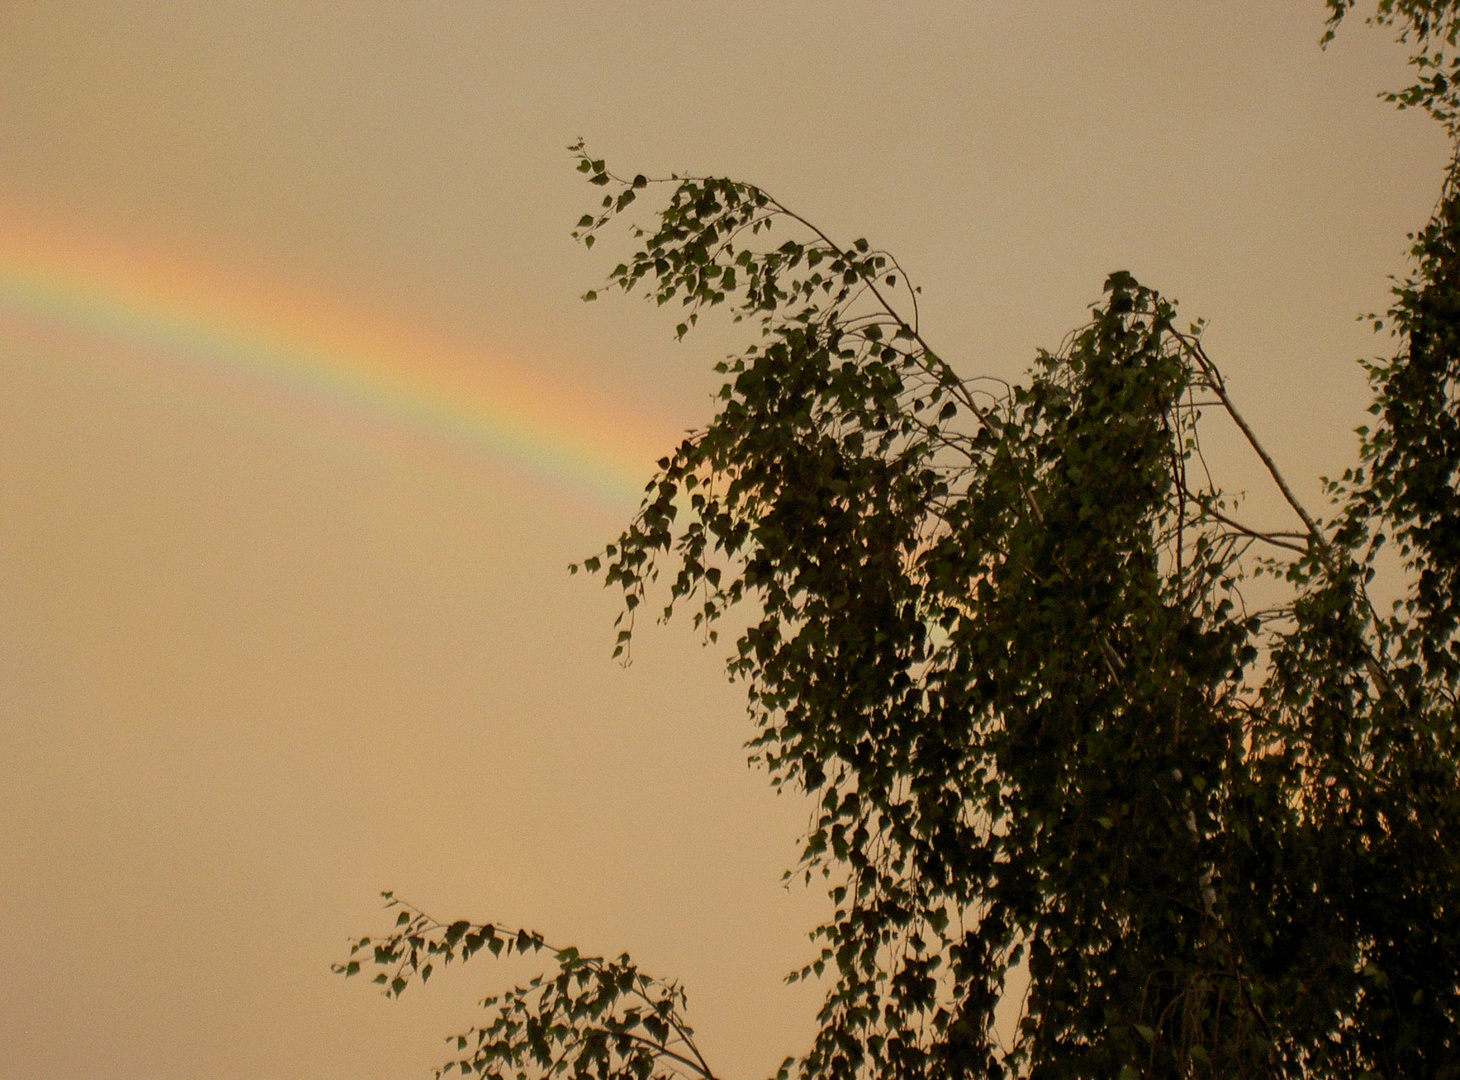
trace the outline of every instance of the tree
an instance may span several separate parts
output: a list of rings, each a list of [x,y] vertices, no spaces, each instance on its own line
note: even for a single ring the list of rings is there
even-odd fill
[[[821,950],[798,976],[828,979],[814,1045],[780,1072],[804,1078],[1247,1076],[1460,1077],[1460,594],[1460,192],[1453,167],[1386,322],[1400,342],[1393,358],[1370,364],[1375,422],[1361,437],[1360,464],[1330,486],[1332,516],[1322,521],[1301,504],[1233,401],[1195,326],[1179,329],[1175,306],[1122,271],[1111,275],[1089,322],[1014,385],[962,377],[927,341],[917,299],[893,257],[861,240],[844,247],[758,187],[722,178],[621,179],[577,144],[578,169],[607,193],[574,233],[587,245],[652,186],[668,187],[668,201],[609,284],[687,308],[682,337],[704,309],[723,304],[760,327],[760,340],[725,364],[718,416],[661,461],[638,516],[618,540],[584,565],[624,592],[620,654],[657,581],[667,586],[663,618],[686,606],[710,639],[730,608],[752,612],[728,665],[745,682],[757,733],[750,746],[773,780],[814,794],[817,809],[798,870],[827,878],[836,912],[816,933]],[[458,1038],[456,1068],[489,1076],[714,1077],[695,1045],[679,986],[649,978],[626,957],[604,961],[488,924],[442,923],[387,895],[399,922],[385,938],[359,940],[344,974],[373,963],[388,995],[477,950],[549,951],[557,970],[494,1000],[491,1022]],[[1418,81],[1391,100],[1426,109],[1455,134],[1460,113],[1460,1],[1380,0],[1372,18],[1414,44]],[[1298,529],[1274,533],[1246,525],[1203,468],[1201,430],[1214,420],[1235,424],[1297,516]],[[1397,544],[1409,584],[1402,602],[1384,613],[1367,596],[1379,548]],[[992,1037],[996,1009],[1021,967],[1028,981],[1011,1047]],[[1249,611],[1241,586],[1255,575],[1283,585],[1281,604]],[[1328,0],[1330,38],[1354,0]]]

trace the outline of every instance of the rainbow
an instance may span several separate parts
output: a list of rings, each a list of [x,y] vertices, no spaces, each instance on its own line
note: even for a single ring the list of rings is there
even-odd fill
[[[120,246],[0,217],[0,313],[13,320],[131,351],[160,354],[198,374],[304,405],[395,438],[404,433],[455,449],[572,497],[585,497],[619,511],[636,506],[655,459],[672,444],[664,425],[650,424],[623,405],[548,380],[521,363],[514,364],[345,309],[304,292],[222,275],[153,250]]]

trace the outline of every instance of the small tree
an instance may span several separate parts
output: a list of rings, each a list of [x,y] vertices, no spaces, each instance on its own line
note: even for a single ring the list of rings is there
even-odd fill
[[[662,460],[637,519],[587,566],[625,594],[617,652],[628,649],[636,614],[663,576],[666,618],[684,605],[712,641],[721,615],[742,603],[753,613],[728,662],[747,687],[757,733],[750,745],[773,779],[814,794],[816,813],[799,869],[828,877],[835,909],[802,976],[829,980],[815,1043],[780,1074],[823,1077],[1460,1076],[1460,748],[1455,727],[1460,635],[1460,206],[1454,169],[1389,316],[1400,351],[1370,366],[1376,422],[1361,438],[1361,464],[1331,486],[1333,517],[1322,522],[1302,506],[1232,399],[1195,326],[1180,329],[1173,305],[1123,272],[1112,274],[1091,320],[1015,385],[961,376],[924,337],[917,299],[893,257],[862,240],[843,246],[756,186],[720,178],[620,179],[577,144],[578,168],[607,193],[574,233],[587,245],[655,183],[669,198],[610,285],[686,306],[682,337],[703,309],[724,303],[759,326],[761,340],[727,363],[718,416]],[[489,950],[550,951],[557,970],[501,997],[491,1022],[458,1038],[456,1068],[489,1076],[714,1077],[695,1045],[679,986],[516,930],[436,920],[388,896],[400,919],[389,936],[357,942],[346,975],[371,962],[390,996],[438,964]],[[1373,19],[1414,43],[1419,80],[1392,100],[1425,109],[1456,132],[1458,2],[1381,0]],[[1293,531],[1271,532],[1244,523],[1203,467],[1204,415],[1235,424],[1297,517]],[[1378,611],[1365,591],[1385,538],[1397,543],[1410,586],[1393,611]],[[1002,1048],[992,1029],[1016,967],[1028,977],[1011,1044]],[[1240,588],[1254,574],[1283,584],[1282,603],[1251,611]],[[1353,0],[1328,0],[1330,36]]]

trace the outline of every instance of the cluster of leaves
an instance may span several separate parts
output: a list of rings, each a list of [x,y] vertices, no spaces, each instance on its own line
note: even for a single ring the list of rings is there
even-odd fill
[[[1384,93],[1385,99],[1403,108],[1423,108],[1444,125],[1452,137],[1460,134],[1460,55],[1456,51],[1460,38],[1460,12],[1450,0],[1378,0],[1375,12],[1365,20],[1374,25],[1399,28],[1399,40],[1415,46],[1409,62],[1416,72],[1416,81],[1403,89]],[[1328,28],[1322,40],[1325,45],[1334,38],[1339,25],[1358,0],[1326,0],[1329,13]]]
[[[333,966],[336,972],[351,977],[367,962],[380,969],[373,979],[388,997],[398,997],[415,977],[426,982],[436,966],[469,959],[484,947],[495,956],[548,952],[556,965],[556,974],[538,976],[502,995],[485,998],[483,1007],[496,1012],[490,1022],[449,1038],[459,1055],[436,1070],[439,1077],[453,1070],[494,1080],[514,1080],[532,1073],[544,1076],[569,1075],[577,1080],[668,1080],[677,1076],[715,1080],[682,1016],[687,999],[681,986],[648,978],[625,955],[615,960],[580,955],[576,949],[549,947],[538,933],[460,921],[444,924],[385,892],[386,907],[399,910],[395,928],[383,938],[360,938],[352,944],[349,960]]]
[[[1325,524],[1304,508],[1239,411],[1194,327],[1178,328],[1174,305],[1123,272],[1112,274],[1089,322],[1015,384],[963,377],[923,339],[917,295],[892,257],[863,240],[841,245],[758,187],[723,178],[618,178],[577,144],[578,167],[605,195],[574,233],[587,245],[651,188],[668,194],[609,287],[683,305],[682,336],[718,304],[760,328],[759,340],[718,367],[726,377],[715,418],[660,461],[639,514],[615,544],[584,564],[625,595],[617,652],[628,649],[637,611],[659,593],[664,619],[686,605],[708,636],[732,608],[749,614],[728,665],[746,683],[756,734],[750,745],[775,782],[813,793],[816,808],[797,872],[827,877],[836,910],[815,933],[821,949],[797,977],[824,976],[828,986],[813,1047],[781,1070],[802,1080],[959,1077],[1460,1076],[1460,755],[1455,710],[1460,668],[1460,195],[1453,175],[1389,318],[1403,345],[1393,359],[1371,364],[1376,422],[1363,436],[1360,465],[1332,487],[1336,514]],[[683,994],[620,961],[587,960],[557,951],[558,974],[507,995],[462,1068],[496,1076],[710,1074],[681,1018]],[[1373,20],[1400,26],[1417,44],[1422,81],[1394,98],[1455,124],[1455,90],[1446,55],[1460,33],[1460,2],[1381,0]],[[1273,531],[1244,522],[1205,469],[1200,431],[1214,419],[1235,425],[1294,512],[1295,528]],[[408,908],[396,933],[372,952],[388,993],[441,958],[504,939],[489,927],[439,924]],[[1412,587],[1391,613],[1380,614],[1367,592],[1385,538],[1395,541]],[[1241,584],[1254,567],[1286,583],[1280,604],[1250,611]],[[1352,0],[1329,0],[1335,26]]]
[[[1307,761],[1313,818],[1328,822],[1332,845],[1347,830],[1345,850],[1328,853],[1328,864],[1350,876],[1337,883],[1353,897],[1353,935],[1362,931],[1366,954],[1384,992],[1367,995],[1353,1022],[1366,1059],[1382,1063],[1386,1076],[1460,1074],[1460,730],[1456,696],[1460,675],[1460,374],[1460,172],[1452,165],[1437,212],[1414,240],[1415,275],[1398,286],[1388,320],[1402,343],[1394,357],[1366,364],[1374,392],[1372,428],[1361,429],[1360,464],[1332,487],[1343,508],[1334,528],[1335,542],[1351,549],[1364,575],[1307,590],[1292,646],[1278,656],[1271,690],[1285,708],[1328,742],[1323,772]],[[1380,547],[1394,540],[1408,587],[1388,614],[1378,613],[1361,593]],[[1365,646],[1383,662],[1382,692],[1356,696],[1354,667]],[[1334,643],[1328,652],[1299,653],[1298,641],[1320,642],[1326,632]]]

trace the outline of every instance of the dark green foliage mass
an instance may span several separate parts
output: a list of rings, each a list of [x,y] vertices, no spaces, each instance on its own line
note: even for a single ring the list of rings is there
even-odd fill
[[[892,257],[861,240],[841,246],[756,186],[717,178],[619,179],[578,145],[579,167],[606,195],[575,233],[587,244],[656,183],[670,192],[610,285],[685,306],[684,335],[702,310],[722,304],[759,327],[760,340],[724,364],[718,416],[662,460],[637,519],[589,568],[624,591],[623,651],[644,604],[688,611],[712,640],[721,615],[744,608],[729,667],[747,686],[756,733],[750,745],[774,781],[812,793],[817,811],[798,870],[826,877],[836,908],[802,977],[823,977],[827,991],[814,1044],[782,1072],[811,1080],[967,1077],[1124,1078],[1140,1076],[1460,1077],[1460,757],[1455,714],[1460,665],[1460,191],[1453,171],[1388,318],[1400,350],[1369,368],[1375,399],[1358,466],[1333,485],[1333,517],[1323,523],[1302,506],[1235,406],[1195,327],[1180,328],[1173,305],[1123,272],[1111,275],[1091,320],[1014,385],[961,376],[928,345],[912,290]],[[679,987],[650,980],[629,962],[589,959],[556,949],[557,972],[492,1003],[498,1018],[460,1040],[459,1070],[493,1077],[714,1075],[695,1047]],[[358,942],[390,994],[435,964],[481,948],[542,949],[537,935],[435,921],[407,907],[391,936]],[[1372,16],[1415,42],[1419,82],[1392,97],[1455,125],[1457,3],[1383,1]],[[1205,471],[1200,432],[1210,422],[1234,423],[1296,514],[1291,533],[1247,526]],[[1379,611],[1367,595],[1380,545],[1397,544],[1409,589],[1393,611]],[[1250,610],[1241,583],[1256,572],[1283,584],[1281,603]],[[1334,26],[1352,0],[1328,0]]]

